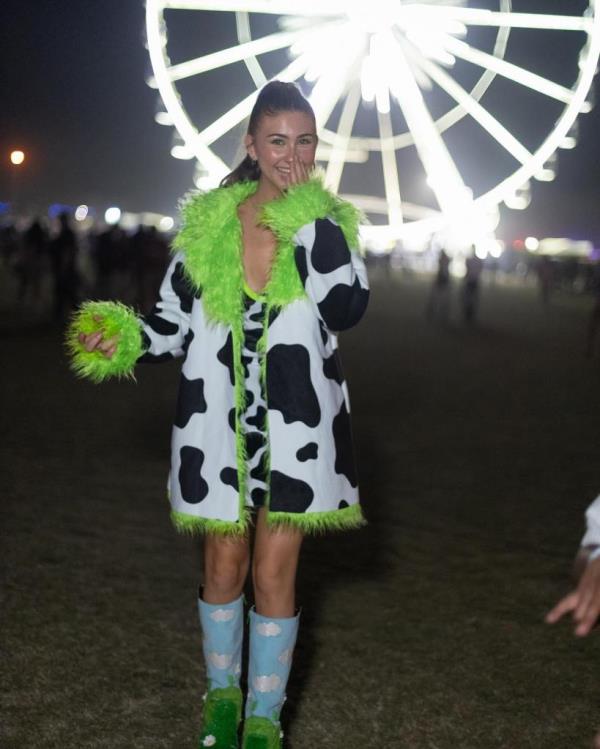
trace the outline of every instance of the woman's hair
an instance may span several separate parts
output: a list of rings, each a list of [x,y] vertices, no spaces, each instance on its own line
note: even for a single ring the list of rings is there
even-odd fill
[[[251,112],[247,131],[248,135],[255,137],[259,121],[263,115],[272,116],[281,112],[302,112],[307,114],[315,120],[314,112],[309,102],[304,96],[296,84],[275,80],[265,85],[261,90]],[[257,181],[260,176],[260,169],[257,163],[247,154],[238,166],[220,182],[220,187],[226,187],[241,181]]]

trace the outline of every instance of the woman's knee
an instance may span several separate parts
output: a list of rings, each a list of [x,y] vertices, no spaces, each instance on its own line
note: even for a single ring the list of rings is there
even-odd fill
[[[221,544],[218,539],[208,543],[205,548],[204,561],[204,585],[213,591],[225,594],[239,594],[243,587],[248,570],[249,562],[249,551],[247,545],[243,542],[236,544],[226,542]]]
[[[294,587],[296,571],[296,565],[293,560],[286,559],[262,558],[254,558],[252,573],[254,587],[256,594],[264,596],[278,596],[284,594]]]

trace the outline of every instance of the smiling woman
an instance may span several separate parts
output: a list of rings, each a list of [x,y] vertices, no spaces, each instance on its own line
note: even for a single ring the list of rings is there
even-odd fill
[[[358,211],[325,189],[313,171],[317,138],[313,110],[294,84],[274,81],[259,93],[244,141],[248,155],[215,191],[192,194],[183,207],[183,226],[174,243],[175,253],[152,314],[140,321],[130,309],[107,302],[85,304],[71,328],[69,342],[78,372],[99,381],[112,374],[129,375],[137,361],[159,361],[185,355],[173,432],[170,495],[173,522],[181,530],[204,532],[204,584],[198,602],[208,683],[200,745],[226,749],[237,747],[242,705],[240,682],[244,614],[242,591],[250,565],[249,527],[254,516],[256,529],[252,565],[255,605],[250,614],[250,655],[243,749],[278,749],[281,745],[279,720],[299,624],[295,601],[295,578],[304,533],[355,528],[363,524],[353,454],[347,390],[339,362],[337,332],[357,324],[366,309],[369,294],[364,264],[358,252]]]

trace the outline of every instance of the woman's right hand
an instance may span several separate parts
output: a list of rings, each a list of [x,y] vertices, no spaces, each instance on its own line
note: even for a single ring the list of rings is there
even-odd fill
[[[117,350],[118,342],[118,337],[116,336],[104,340],[103,330],[98,330],[88,334],[80,333],[78,337],[79,341],[89,353],[96,350],[100,351],[106,358],[111,359]],[[95,316],[94,320],[99,323],[103,321],[100,317]]]

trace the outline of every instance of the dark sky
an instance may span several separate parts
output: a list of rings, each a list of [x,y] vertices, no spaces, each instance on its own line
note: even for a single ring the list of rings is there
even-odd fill
[[[51,202],[88,203],[101,209],[112,203],[132,211],[145,210],[172,213],[178,197],[192,186],[193,163],[174,160],[170,155],[172,130],[153,123],[157,94],[144,83],[150,66],[144,45],[144,5],[139,0],[78,0],[58,2],[47,0],[2,0],[0,7],[0,89],[3,97],[0,113],[0,200],[7,200],[10,192],[7,152],[18,145],[31,155],[17,187],[20,201],[44,207]],[[562,234],[600,240],[600,112],[597,107],[591,114],[580,117],[580,136],[577,150],[560,152],[558,179],[553,183],[534,183],[533,205],[525,213],[504,211],[500,234],[507,238],[521,234],[555,235]],[[560,65],[561,49],[547,50],[555,65]],[[222,83],[215,79],[214,96],[224,96]]]

